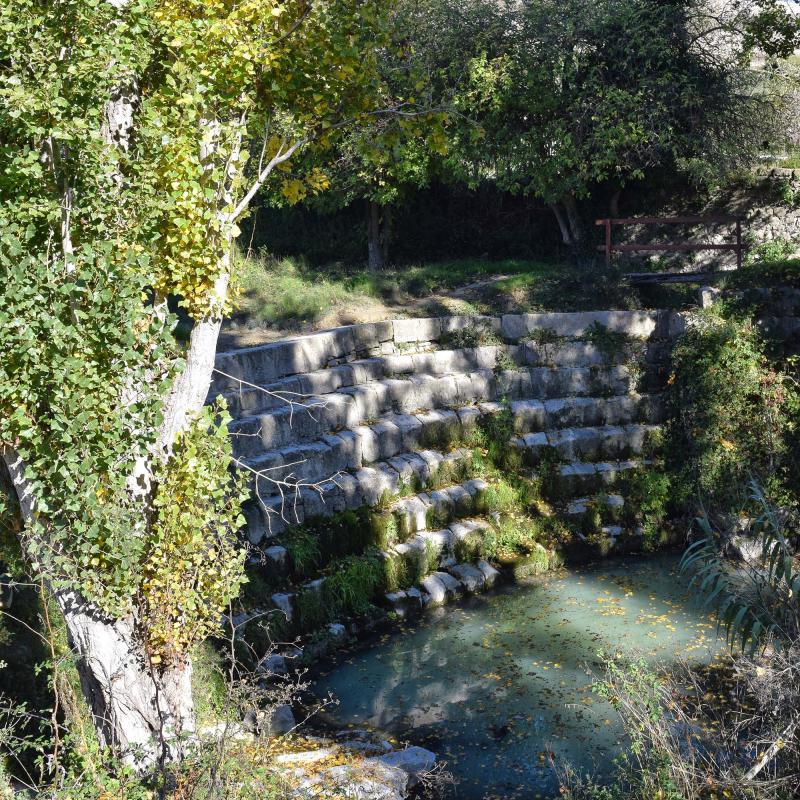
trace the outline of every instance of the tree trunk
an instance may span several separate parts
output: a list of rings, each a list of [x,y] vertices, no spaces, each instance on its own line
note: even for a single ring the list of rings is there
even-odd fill
[[[190,662],[158,669],[152,665],[141,643],[134,617],[111,619],[99,613],[75,591],[56,591],[55,596],[65,619],[70,646],[78,655],[76,663],[84,696],[91,710],[101,744],[113,748],[124,759],[148,765],[178,759],[182,756],[188,739],[195,731]]]
[[[558,203],[548,203],[548,206],[553,213],[557,221],[561,234],[563,244],[570,247],[574,244],[568,221],[561,207]]]
[[[134,616],[113,620],[104,615],[77,592],[58,588],[53,593],[65,620],[69,643],[76,655],[76,666],[84,695],[90,708],[101,745],[114,747],[123,759],[146,766],[180,757],[187,738],[195,732],[191,687],[191,667],[188,663],[157,670],[149,661],[137,632]],[[25,477],[25,464],[12,448],[2,447],[2,458],[18,497],[21,516],[26,529],[30,534],[35,512],[34,498]]]
[[[193,326],[185,358],[186,362],[183,372],[176,378],[166,401],[163,419],[159,433],[159,446],[169,451],[177,433],[184,427],[188,415],[197,411],[202,407],[207,396],[213,372],[217,342],[222,322],[222,314],[197,321]],[[224,268],[215,288],[217,297],[224,301],[227,290],[230,266],[228,253],[225,259]]]
[[[619,204],[622,188],[618,188],[612,193],[609,204],[609,211],[611,219],[619,218],[620,214],[619,209]]]
[[[370,271],[381,271],[386,267],[388,253],[388,238],[386,228],[386,209],[376,202],[369,199],[367,209],[368,258],[368,267]]]
[[[574,247],[580,247],[584,239],[584,230],[583,221],[580,216],[574,196],[568,195],[563,200],[563,204],[566,214],[570,232],[571,242]]]

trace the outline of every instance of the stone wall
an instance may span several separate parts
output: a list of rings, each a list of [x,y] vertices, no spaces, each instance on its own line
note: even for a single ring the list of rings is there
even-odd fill
[[[706,215],[721,214],[739,217],[743,220],[744,243],[751,247],[774,241],[785,241],[796,243],[796,254],[800,255],[800,170],[773,169],[758,173],[752,183],[718,191],[705,202],[698,205],[695,197],[688,195],[671,201],[668,206],[656,208],[634,215],[679,216],[689,214]],[[615,229],[615,242],[660,243],[683,241],[707,242],[713,244],[730,244],[735,242],[732,224],[709,226],[668,226]],[[675,269],[695,269],[708,266],[728,269],[736,267],[736,254],[702,251],[695,253],[661,254],[647,254],[632,256],[626,259],[635,264],[645,262],[658,262]]]

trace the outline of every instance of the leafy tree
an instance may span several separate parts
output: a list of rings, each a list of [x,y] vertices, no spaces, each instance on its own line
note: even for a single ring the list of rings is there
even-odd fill
[[[81,0],[11,0],[0,8],[0,260],[3,276],[0,299],[0,446],[16,503],[23,526],[18,538],[26,568],[49,587],[62,612],[82,683],[102,743],[148,759],[180,755],[183,738],[195,727],[190,685],[192,648],[217,625],[221,612],[242,581],[242,557],[236,543],[242,485],[231,477],[225,408],[204,409],[222,316],[230,305],[231,248],[253,196],[297,150],[330,145],[337,130],[381,108],[375,53],[383,39],[383,10],[372,0]],[[186,344],[176,342],[166,300],[177,296],[193,322]]]
[[[399,203],[408,189],[427,185],[436,167],[436,158],[446,151],[449,102],[456,79],[465,66],[465,58],[460,55],[456,35],[459,27],[457,6],[446,0],[401,0],[393,6],[390,24],[391,45],[380,51],[378,63],[383,92],[394,101],[398,114],[373,116],[367,123],[348,130],[330,151],[307,153],[302,160],[291,165],[297,181],[288,185],[291,191],[272,194],[268,201],[276,205],[305,201],[307,205],[328,212],[359,202],[364,204],[367,236],[367,261],[370,269],[381,270],[388,262],[393,207]],[[325,178],[310,189],[304,175],[319,175]]]
[[[597,2],[541,0],[505,11],[506,25],[493,28],[497,32],[483,54],[472,60],[470,88],[460,94],[459,105],[464,114],[479,120],[484,137],[462,137],[457,150],[462,160],[478,165],[467,180],[493,179],[505,190],[538,198],[549,205],[557,220],[565,243],[579,248],[587,236],[578,203],[602,184],[620,187],[658,167],[677,167],[690,159],[707,160],[720,148],[728,161],[746,162],[760,143],[764,124],[769,121],[772,104],[751,94],[745,74],[729,63],[707,57],[694,43],[691,28],[692,0],[617,0]]]

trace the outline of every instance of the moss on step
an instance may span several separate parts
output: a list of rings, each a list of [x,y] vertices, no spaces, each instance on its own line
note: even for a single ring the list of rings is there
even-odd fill
[[[556,563],[555,555],[538,543],[526,556],[518,559],[512,568],[514,579],[518,581],[546,573],[552,569]]]

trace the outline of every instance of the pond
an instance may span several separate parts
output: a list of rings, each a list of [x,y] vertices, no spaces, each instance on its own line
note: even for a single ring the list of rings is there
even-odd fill
[[[722,650],[713,620],[690,595],[674,555],[607,561],[599,565],[575,568],[439,610],[416,625],[351,654],[315,681],[318,693],[333,693],[341,703],[331,711],[344,724],[373,726],[430,749],[444,759],[459,782],[455,795],[461,800],[550,797],[557,794],[557,780],[550,761],[569,761],[577,768],[607,778],[614,758],[624,746],[624,733],[613,709],[593,695],[588,669],[600,667],[598,653],[622,650],[642,655],[652,663],[669,663],[678,658],[709,662]]]

